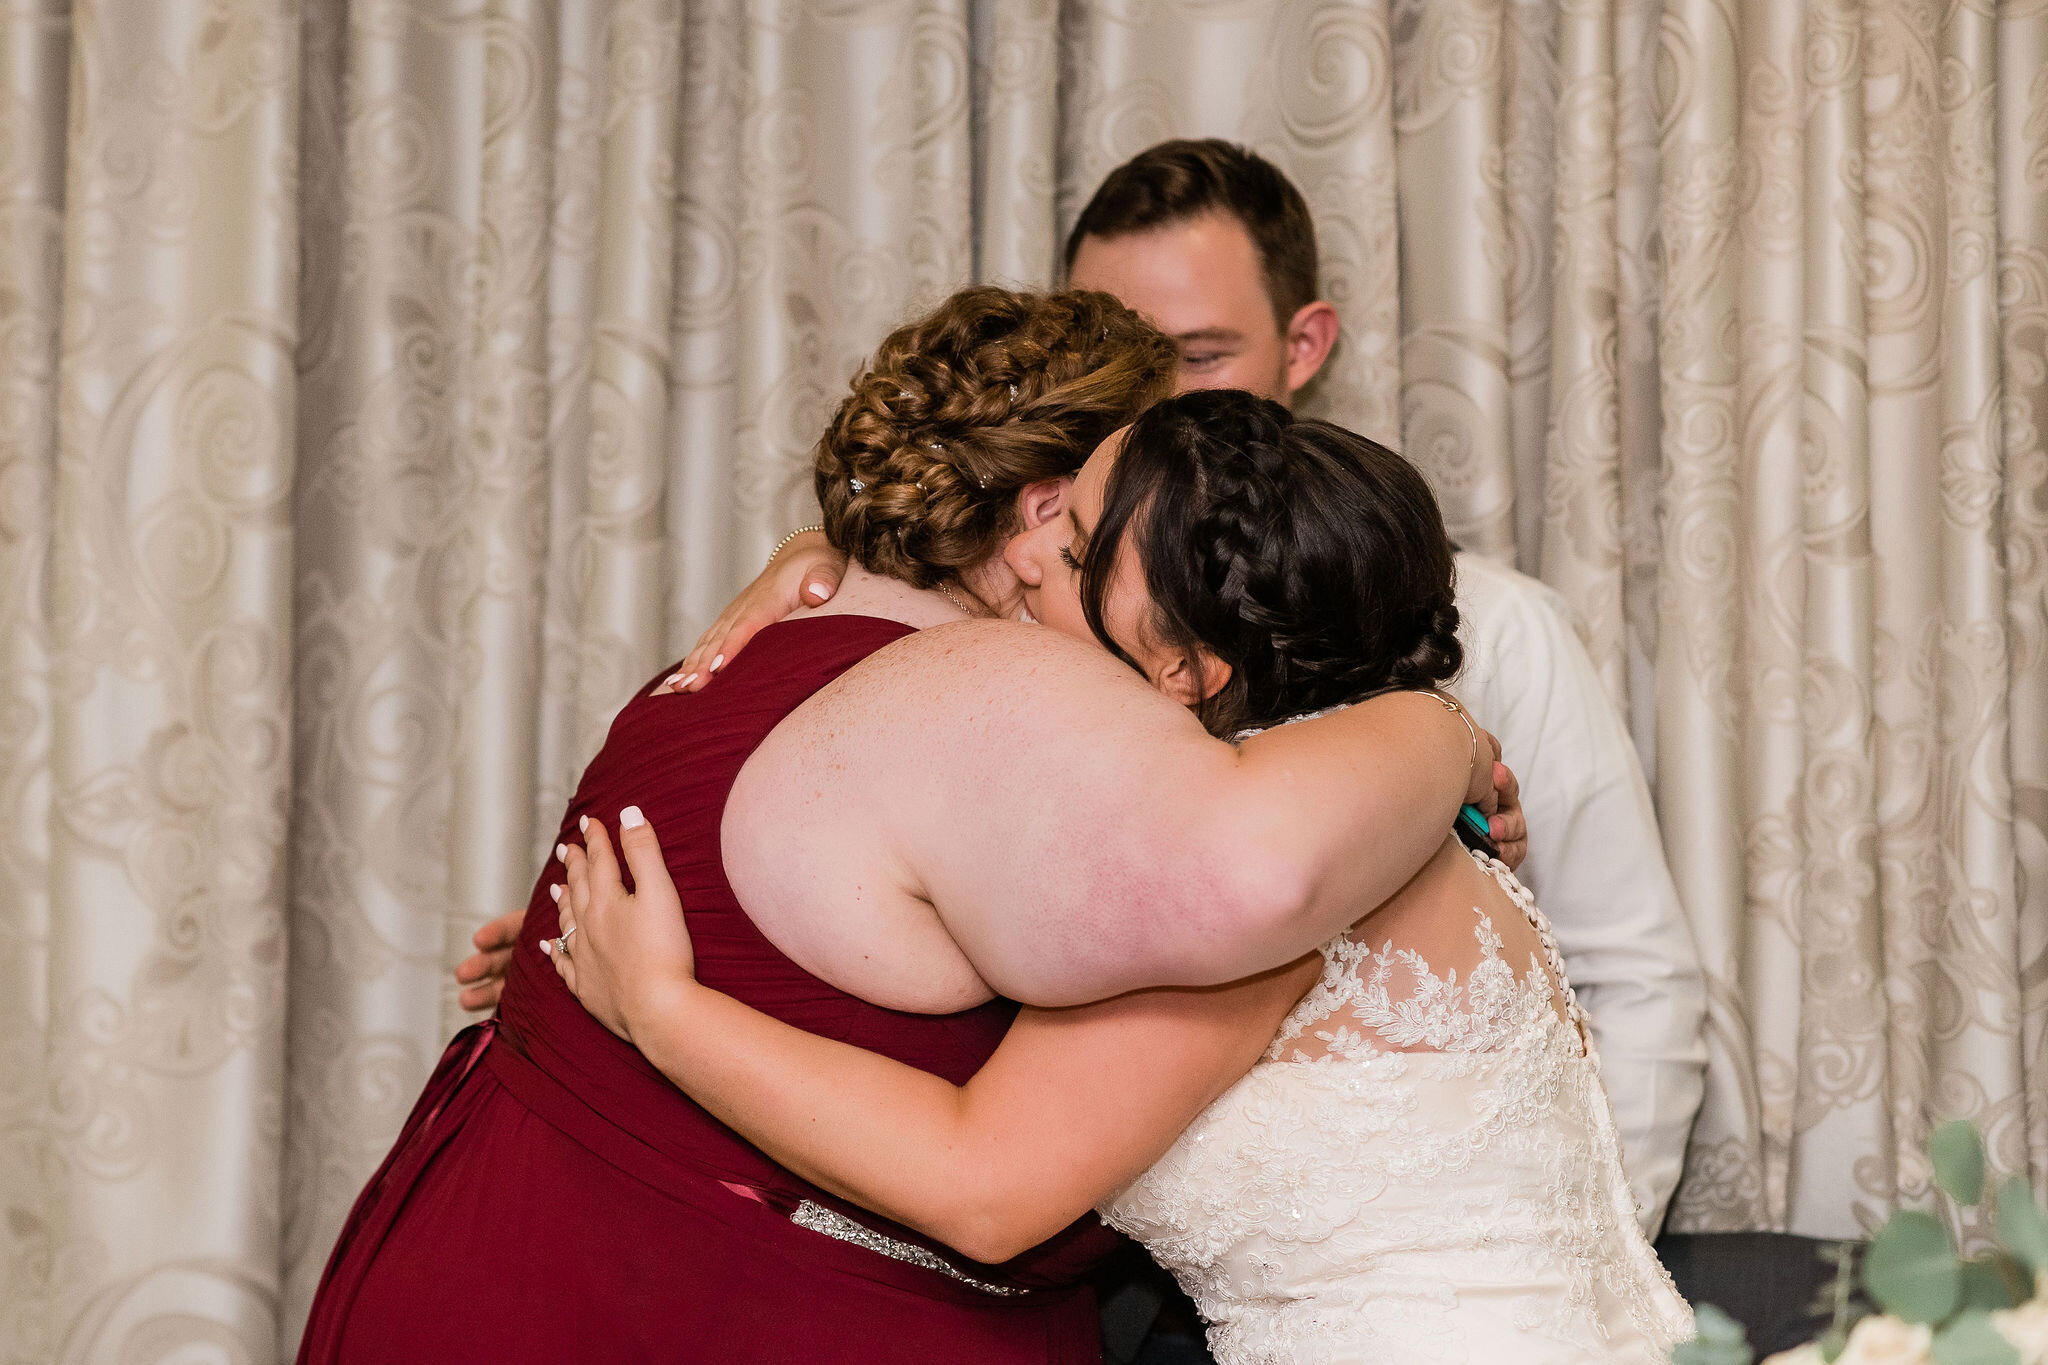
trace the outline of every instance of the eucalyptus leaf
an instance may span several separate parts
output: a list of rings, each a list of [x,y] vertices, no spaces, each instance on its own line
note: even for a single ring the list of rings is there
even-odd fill
[[[1962,1263],[1958,1305],[1963,1310],[1981,1309],[1987,1311],[2017,1307],[2029,1294],[2015,1294],[2016,1285],[1997,1256],[1993,1255],[1972,1259]]]
[[[1998,1203],[1998,1230],[2004,1247],[2038,1274],[2048,1271],[2048,1217],[2036,1201],[2027,1181],[2015,1175],[2003,1184]]]
[[[1928,1148],[1937,1184],[1960,1205],[1974,1205],[1984,1197],[1985,1161],[1981,1137],[1975,1124],[1966,1120],[1955,1120],[1943,1124],[1933,1131]]]
[[[1970,1310],[1960,1314],[1933,1335],[1931,1354],[1936,1365],[2022,1365],[2019,1351],[1992,1325],[1988,1311]]]
[[[1751,1365],[1754,1357],[1742,1325],[1712,1304],[1700,1304],[1695,1313],[1697,1339],[1676,1346],[1671,1353],[1672,1365]]]
[[[1915,1210],[1896,1210],[1874,1239],[1864,1260],[1864,1282],[1869,1293],[1884,1310],[1910,1323],[1938,1323],[1955,1310],[1961,1287],[1961,1267],[1950,1246],[1945,1228],[1930,1214]]]
[[[1754,1360],[1753,1352],[1747,1344],[1710,1343],[1700,1339],[1674,1346],[1671,1356],[1672,1365],[1751,1365]]]

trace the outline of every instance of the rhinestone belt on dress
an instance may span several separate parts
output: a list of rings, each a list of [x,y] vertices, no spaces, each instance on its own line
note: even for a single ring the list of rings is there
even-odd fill
[[[836,1212],[807,1199],[799,1202],[790,1215],[791,1222],[835,1239],[854,1244],[895,1260],[933,1271],[987,1294],[1006,1297],[1028,1293],[1025,1289],[988,1283],[967,1275],[924,1247],[884,1235]]]

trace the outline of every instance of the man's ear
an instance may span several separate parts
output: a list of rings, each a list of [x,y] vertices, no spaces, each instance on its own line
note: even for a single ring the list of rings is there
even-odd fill
[[[1023,530],[1032,530],[1062,515],[1074,480],[1072,476],[1061,476],[1056,478],[1037,481],[1023,487],[1018,493],[1018,506]]]
[[[1228,684],[1233,674],[1233,669],[1206,649],[1197,648],[1198,668],[1195,660],[1186,655],[1174,655],[1152,680],[1157,689],[1183,706],[1193,707],[1217,693]]]
[[[1337,310],[1327,301],[1317,300],[1301,307],[1289,322],[1286,335],[1286,386],[1290,395],[1306,385],[1322,368],[1337,340],[1340,322]]]

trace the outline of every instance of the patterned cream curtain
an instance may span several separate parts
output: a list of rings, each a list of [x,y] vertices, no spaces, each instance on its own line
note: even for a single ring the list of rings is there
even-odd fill
[[[286,5],[90,7],[16,0],[0,16],[0,483],[0,812],[0,902],[0,1358],[27,1362],[274,1354],[283,1133],[290,1122],[284,1037],[294,779],[294,473],[299,41]]]
[[[1561,587],[1656,770],[1668,846],[1712,976],[1714,1064],[1677,1225],[1847,1234],[1926,1182],[1916,1147],[1933,1115],[1977,1115],[2001,1169],[2048,1170],[2048,483],[2048,5],[1567,0],[0,0],[0,937],[0,1362],[288,1358],[335,1228],[458,1024],[445,974],[475,923],[523,899],[568,788],[627,690],[671,659],[808,505],[805,450],[847,375],[889,323],[970,278],[1050,283],[1061,231],[1104,170],[1161,136],[1223,134],[1273,156],[1309,194],[1345,333],[1312,407],[1404,445],[1433,475],[1459,537]]]
[[[1660,97],[1662,491],[1657,722],[1664,835],[1709,971],[1712,1063],[1676,1218],[1686,1228],[1769,1226],[1833,1237],[1869,1228],[1895,1198],[1930,1194],[1924,1139],[1935,1117],[1976,1118],[1999,1169],[2048,1171],[2048,629],[2048,371],[2048,5],[1669,1],[1655,65]]]

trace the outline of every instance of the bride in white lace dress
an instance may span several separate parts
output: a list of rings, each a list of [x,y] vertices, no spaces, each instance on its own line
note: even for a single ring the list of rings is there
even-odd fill
[[[1486,908],[1471,910],[1469,967],[1441,971],[1390,927],[1368,921],[1323,948],[1324,970],[1253,1070],[1202,1113],[1148,1172],[1101,1207],[1105,1220],[1136,1238],[1176,1276],[1211,1326],[1211,1347],[1218,1361],[1658,1361],[1691,1332],[1690,1315],[1639,1229],[1584,1017],[1572,996],[1547,924],[1506,865],[1475,852],[1541,949],[1514,959]]]
[[[590,859],[571,849],[562,925],[582,935],[557,965],[587,1007],[706,1107],[799,1176],[963,1252],[951,1259],[813,1206],[809,1225],[988,1292],[1010,1293],[990,1270],[1093,1206],[1177,1275],[1208,1321],[1219,1362],[1653,1362],[1692,1332],[1691,1316],[1639,1230],[1596,1057],[1545,921],[1505,865],[1447,839],[1398,893],[1302,963],[1233,987],[1145,991],[1073,1010],[1024,1010],[995,1056],[965,1087],[790,1027],[695,984],[675,898],[645,825],[624,838],[638,889],[626,895],[602,828],[592,825]],[[1170,399],[1099,450],[1074,485],[1069,516],[1021,536],[1011,549],[1034,619],[1094,635],[1160,686],[1192,669],[1202,718],[1223,735],[1274,724],[1389,686],[1428,686],[1457,668],[1450,552],[1432,499],[1409,465],[1370,442],[1238,393]]]

